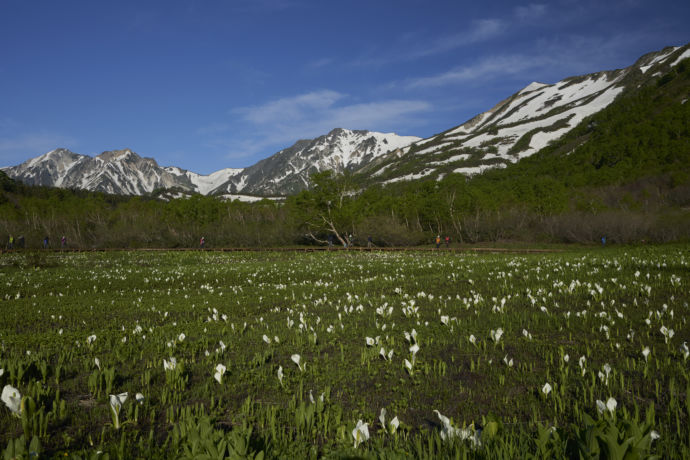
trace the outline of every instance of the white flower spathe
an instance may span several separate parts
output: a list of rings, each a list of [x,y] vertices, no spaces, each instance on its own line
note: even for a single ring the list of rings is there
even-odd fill
[[[218,381],[219,384],[222,384],[222,378],[226,371],[226,366],[222,364],[218,364],[215,368],[214,379]]]
[[[299,370],[303,372],[305,370],[306,366],[306,363],[303,367],[301,364],[301,356],[298,354],[294,354],[291,356],[291,360],[298,366]]]
[[[470,439],[474,448],[481,444],[480,439],[480,431],[475,429],[471,426],[465,429],[456,428],[452,426],[449,418],[441,414],[438,410],[434,410],[443,426],[440,435],[443,441],[450,441],[455,437],[459,437],[461,441]]]
[[[368,440],[370,436],[368,429],[368,423],[363,423],[360,418],[357,423],[355,428],[353,429],[352,434],[354,438],[354,448],[357,448],[359,444]]]
[[[605,409],[606,411],[606,406],[604,402],[600,400],[596,400],[596,403],[597,409],[599,413],[600,414],[604,413]]]
[[[15,388],[8,384],[4,386],[4,387],[0,398],[15,416],[21,416],[21,395],[18,389]]]
[[[545,394],[543,395],[547,395],[552,391],[552,387],[549,383],[545,383],[545,384],[542,388],[541,392]]]
[[[404,360],[404,366],[409,370],[407,371],[411,373],[413,369],[413,365],[409,360],[405,359]]]
[[[599,414],[603,414],[606,410],[607,411],[613,414],[617,407],[617,401],[613,397],[609,397],[605,404],[602,400],[596,400],[596,404]]]
[[[612,413],[615,412],[617,405],[617,401],[612,397],[611,397],[607,400],[606,405],[607,409]]]
[[[176,369],[177,365],[177,363],[176,359],[177,358],[171,357],[169,361],[165,360],[166,359],[163,360],[164,370],[167,371],[172,371]]]
[[[503,332],[502,328],[498,328],[497,330],[491,330],[490,335],[492,339],[495,343],[498,343],[500,340],[504,332]]]
[[[642,351],[643,357],[644,355],[645,362],[647,362],[649,354],[650,354],[650,349],[647,345]]]
[[[397,416],[395,416],[391,421],[389,424],[390,425],[391,433],[392,434],[394,434],[397,430],[399,426],[399,421]]]
[[[128,397],[128,393],[126,392],[116,395],[110,395],[110,406],[112,414],[113,422],[115,429],[119,429],[121,425],[119,419],[119,415],[122,406]]]

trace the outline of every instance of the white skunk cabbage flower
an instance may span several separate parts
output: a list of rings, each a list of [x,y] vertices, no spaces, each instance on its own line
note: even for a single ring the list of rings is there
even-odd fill
[[[2,402],[9,408],[13,415],[19,417],[21,414],[21,399],[22,397],[18,389],[15,388],[8,384],[4,386],[2,391],[1,398]]]
[[[226,371],[226,367],[222,364],[216,364],[214,376],[215,380],[217,380],[219,384],[222,384],[222,378]]]
[[[413,365],[409,360],[405,359],[404,360],[404,364],[406,368],[407,368],[409,373],[412,373],[413,369]]]
[[[301,356],[298,354],[294,354],[291,356],[291,360],[298,366],[299,370],[303,372],[305,370],[306,366],[306,363],[303,367],[301,364]]]
[[[416,343],[410,347],[409,350],[413,357],[416,355],[420,348],[418,344]]]
[[[110,403],[111,415],[113,419],[113,424],[115,429],[119,429],[121,425],[119,419],[119,415],[122,406],[128,397],[128,393],[126,392],[116,395],[110,395]]]
[[[391,434],[394,434],[399,426],[399,421],[397,416],[392,419],[387,426],[385,418],[387,412],[385,408],[382,408],[379,416],[379,420],[384,430],[385,431]]]
[[[552,391],[552,387],[549,383],[545,383],[541,390],[544,395],[546,396]]]
[[[614,413],[616,409],[617,405],[617,401],[612,397],[611,396],[608,400],[607,399],[606,406],[609,411],[609,412]]]
[[[613,414],[617,407],[617,401],[612,397],[610,397],[605,404],[602,400],[596,400],[596,404],[599,415],[607,411]]]
[[[166,359],[163,360],[164,370],[167,371],[171,371],[175,370],[177,366],[177,362],[175,358],[171,357],[169,361],[165,360]]]
[[[368,440],[370,436],[368,429],[368,423],[363,423],[360,418],[357,423],[355,428],[353,429],[352,434],[354,438],[354,448],[357,448],[359,444]]]

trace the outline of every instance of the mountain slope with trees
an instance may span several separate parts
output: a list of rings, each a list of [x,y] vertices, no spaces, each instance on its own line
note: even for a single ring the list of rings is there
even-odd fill
[[[690,106],[690,60],[685,59],[662,75],[634,85],[607,108],[587,118],[562,138],[536,154],[504,169],[496,169],[468,178],[458,174],[450,174],[439,180],[400,182],[384,185],[369,185],[370,176],[364,175],[354,179],[366,190],[351,199],[349,214],[353,216],[348,231],[377,234],[381,240],[420,243],[436,233],[450,234],[457,240],[473,242],[500,239],[593,242],[607,234],[610,241],[668,241],[688,238],[690,225]],[[308,201],[308,195],[320,192],[317,187],[292,200],[293,206]]]

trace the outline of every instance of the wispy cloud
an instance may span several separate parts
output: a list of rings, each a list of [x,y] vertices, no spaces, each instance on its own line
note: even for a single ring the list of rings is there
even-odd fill
[[[290,145],[299,139],[310,138],[325,134],[335,128],[363,129],[387,131],[398,129],[431,109],[431,104],[421,100],[392,99],[366,102],[354,101],[348,95],[332,90],[325,89],[288,97],[280,98],[257,105],[242,107],[231,110],[230,114],[234,120],[210,126],[199,131],[203,134],[209,134],[204,142],[208,145],[225,151],[227,157],[235,159],[246,158],[259,154],[264,157]]]
[[[350,61],[350,65],[356,67],[379,67],[392,63],[412,61],[423,58],[441,55],[458,49],[501,37],[505,34],[509,26],[508,22],[500,18],[485,18],[471,21],[467,29],[462,32],[431,37],[425,37],[418,33],[407,32],[399,37],[396,49],[391,50],[371,52],[367,55]]]
[[[291,97],[281,98],[261,105],[239,108],[232,111],[239,114],[246,120],[255,124],[263,124],[280,122],[287,119],[292,120],[301,120],[309,117],[316,112],[323,112],[331,108],[337,101],[346,95],[330,90],[321,90]]]
[[[517,19],[525,21],[538,19],[542,17],[546,14],[547,6],[544,4],[529,4],[527,5],[515,7],[514,14]]]
[[[551,62],[550,58],[542,56],[512,55],[487,57],[471,65],[452,68],[451,70],[434,75],[411,79],[407,81],[404,85],[407,89],[438,87],[477,81],[481,79],[503,77],[507,75],[514,75],[522,73],[528,70],[545,66]]]
[[[334,63],[336,61],[332,58],[323,58],[307,63],[307,67],[311,69],[316,69],[328,66]]]
[[[569,77],[604,70],[611,70],[631,65],[638,56],[638,51],[627,57],[625,51],[630,49],[630,43],[643,42],[651,37],[644,31],[627,32],[605,35],[564,35],[549,39],[537,40],[524,47],[523,51],[519,53],[494,55],[481,58],[473,62],[430,75],[422,76],[392,83],[391,88],[401,87],[410,90],[469,84],[477,85],[492,81],[509,78],[550,83]]]
[[[468,46],[495,38],[503,34],[507,26],[503,20],[496,18],[486,18],[488,19],[473,20],[468,30],[461,33],[443,36],[432,41],[424,45],[424,47],[413,50],[406,56],[409,58],[417,58],[441,54],[464,46]]]

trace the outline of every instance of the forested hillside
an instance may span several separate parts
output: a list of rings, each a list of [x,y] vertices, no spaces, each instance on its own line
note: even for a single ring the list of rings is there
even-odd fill
[[[669,241],[687,240],[690,236],[690,103],[690,60],[686,59],[666,74],[626,92],[605,109],[588,118],[561,139],[536,154],[513,165],[468,178],[459,174],[448,174],[441,179],[368,186],[366,176],[334,176],[328,172],[315,175],[313,188],[278,204],[266,200],[256,203],[226,202],[200,195],[166,202],[152,197],[125,197],[78,191],[25,186],[12,180],[0,171],[0,238],[24,235],[29,246],[37,246],[47,234],[56,246],[63,234],[72,247],[194,247],[203,235],[211,246],[274,246],[298,244],[324,244],[332,233],[341,242],[352,234],[356,243],[365,243],[369,235],[377,245],[412,245],[429,243],[437,234],[449,235],[454,242],[471,243],[486,241],[571,242],[595,243],[604,235],[612,242]]]

